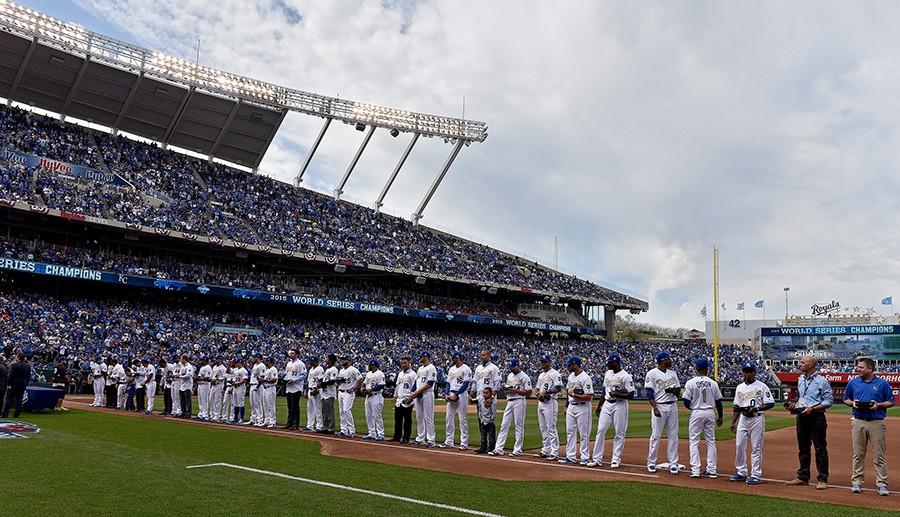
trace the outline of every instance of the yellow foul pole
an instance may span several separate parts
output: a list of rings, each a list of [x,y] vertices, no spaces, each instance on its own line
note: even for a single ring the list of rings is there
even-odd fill
[[[718,302],[718,249],[714,245],[713,252],[713,267],[714,293],[714,340],[713,344],[714,360],[714,378],[718,383],[719,377],[718,373],[719,369],[719,337]]]

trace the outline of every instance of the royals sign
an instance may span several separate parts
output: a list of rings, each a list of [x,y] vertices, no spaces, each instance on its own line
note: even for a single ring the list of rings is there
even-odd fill
[[[812,316],[824,316],[836,312],[840,309],[840,303],[832,300],[829,304],[814,304],[811,306]]]

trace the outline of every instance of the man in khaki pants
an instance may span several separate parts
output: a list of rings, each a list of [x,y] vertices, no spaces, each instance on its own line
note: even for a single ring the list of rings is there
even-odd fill
[[[891,387],[885,380],[874,375],[875,363],[871,358],[860,358],[857,362],[856,370],[859,376],[851,380],[845,391],[844,403],[852,408],[851,433],[853,445],[853,455],[851,484],[853,493],[861,493],[861,486],[864,479],[864,466],[868,445],[871,444],[876,475],[876,484],[880,496],[889,496],[887,481],[888,474],[885,453],[886,418],[887,408],[894,406],[894,399]]]

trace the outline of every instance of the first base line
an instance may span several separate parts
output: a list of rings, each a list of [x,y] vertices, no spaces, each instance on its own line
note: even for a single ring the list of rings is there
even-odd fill
[[[185,469],[193,469],[219,467],[228,468],[286,479],[342,490],[395,500],[468,514],[489,517],[503,517],[502,515],[478,511],[446,504],[427,501],[364,489],[317,480],[290,475],[282,473],[226,463],[210,463],[212,464],[190,465]]]

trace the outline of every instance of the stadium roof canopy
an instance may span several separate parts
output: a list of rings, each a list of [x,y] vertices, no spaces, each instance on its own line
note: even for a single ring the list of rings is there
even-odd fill
[[[51,111],[85,120],[256,169],[289,110],[324,118],[327,124],[336,119],[363,129],[385,128],[395,135],[412,132],[413,136],[440,137],[455,144],[454,159],[460,144],[485,141],[488,126],[482,122],[413,112],[314,94],[191,63],[102,35],[5,0],[0,0],[0,96]],[[297,179],[302,182],[302,170]]]

